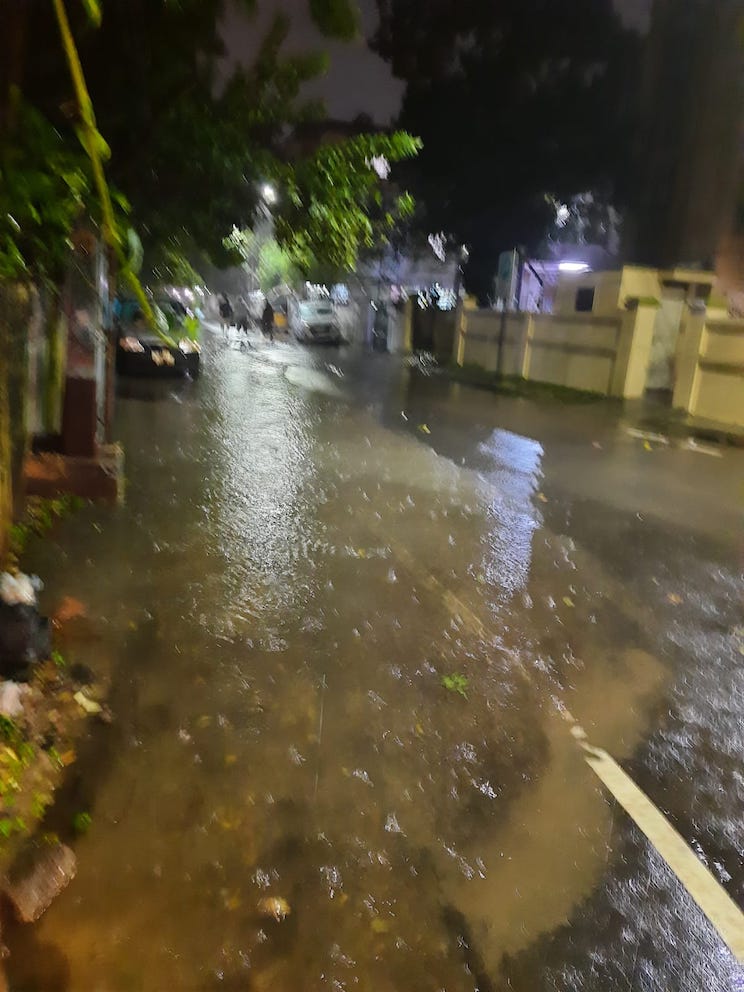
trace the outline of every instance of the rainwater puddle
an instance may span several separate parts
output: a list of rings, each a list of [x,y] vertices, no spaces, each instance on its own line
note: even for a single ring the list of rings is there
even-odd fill
[[[369,408],[363,382],[358,402],[339,403],[341,377],[322,368],[328,357],[283,345],[267,355],[293,354],[285,375],[245,374],[252,357],[216,348],[207,358],[203,377],[179,398],[129,396],[119,401],[117,431],[127,451],[127,507],[85,511],[65,524],[53,543],[33,550],[33,565],[48,584],[86,603],[96,639],[70,648],[82,661],[111,668],[113,726],[92,729],[49,825],[66,836],[74,812],[90,811],[92,829],[76,841],[79,876],[36,926],[10,932],[12,987],[32,992],[71,990],[353,989],[501,989],[506,965],[561,928],[611,873],[614,811],[556,712],[555,698],[573,710],[596,742],[629,756],[643,737],[669,676],[666,667],[638,641],[628,594],[609,604],[589,561],[548,530],[536,495],[542,485],[542,445],[502,429],[478,443],[459,431],[459,450],[472,452],[472,466],[457,464],[445,449],[454,436],[425,444],[396,417],[394,430]],[[393,365],[385,389],[398,410],[409,371]],[[534,969],[517,989],[533,992]],[[346,368],[342,385],[348,401],[352,376]]]

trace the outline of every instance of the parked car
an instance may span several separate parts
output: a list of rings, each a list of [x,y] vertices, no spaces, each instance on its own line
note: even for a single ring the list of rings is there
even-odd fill
[[[117,337],[116,368],[118,373],[125,376],[180,376],[188,374],[195,378],[200,372],[200,347],[197,340],[199,321],[179,301],[168,298],[162,298],[150,303],[160,332],[174,342],[169,345],[163,337],[147,325],[141,309],[136,300],[125,299],[117,301],[115,324]]]
[[[333,304],[328,300],[291,300],[289,304],[288,313],[290,331],[297,340],[304,343],[310,342],[339,344],[342,338],[335,314]]]

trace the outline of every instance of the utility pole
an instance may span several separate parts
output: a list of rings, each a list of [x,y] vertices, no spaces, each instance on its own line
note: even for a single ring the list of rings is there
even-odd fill
[[[502,285],[503,293],[501,297],[503,301],[497,349],[497,364],[496,369],[497,375],[502,375],[504,343],[505,344],[507,313],[509,308],[514,305],[516,295],[516,309],[519,310],[519,300],[521,293],[523,264],[522,260],[523,246],[513,248],[511,252],[502,253],[499,260],[499,271],[498,280]],[[515,286],[515,276],[517,281]]]

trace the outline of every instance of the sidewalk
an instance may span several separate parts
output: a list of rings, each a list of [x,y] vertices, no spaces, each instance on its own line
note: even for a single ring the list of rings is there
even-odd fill
[[[665,398],[649,397],[642,400],[623,400],[546,383],[536,382],[496,374],[479,369],[451,365],[440,367],[450,379],[506,396],[523,398],[546,402],[558,402],[570,405],[583,404],[599,404],[616,410],[619,417],[631,427],[637,430],[682,439],[687,438],[744,448],[744,427],[691,417],[684,411],[672,409]]]
[[[744,448],[744,426],[737,426],[693,417],[681,410],[675,410],[657,400],[650,399],[641,401],[625,401],[623,408],[624,415],[639,429],[655,431],[673,437],[687,438]]]

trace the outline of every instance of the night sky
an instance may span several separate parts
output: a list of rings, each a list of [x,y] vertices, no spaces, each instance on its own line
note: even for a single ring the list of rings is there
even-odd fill
[[[361,112],[368,113],[380,124],[388,124],[396,116],[404,86],[392,77],[388,66],[368,48],[363,38],[352,44],[331,42],[321,36],[310,21],[307,0],[274,0],[259,5],[259,14],[250,20],[236,4],[231,5],[222,28],[228,54],[228,65],[243,60],[250,62],[275,10],[284,10],[291,16],[292,26],[286,50],[316,49],[326,51],[332,60],[327,75],[309,85],[306,90],[308,97],[323,97],[330,118],[351,119]],[[646,27],[651,0],[614,0],[627,22],[641,28]],[[358,0],[362,18],[362,33],[365,38],[373,32],[376,21],[376,0]]]

